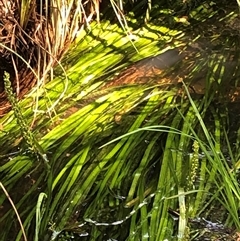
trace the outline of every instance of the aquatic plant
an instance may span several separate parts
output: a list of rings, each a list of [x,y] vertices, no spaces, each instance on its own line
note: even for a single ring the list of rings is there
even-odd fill
[[[188,7],[189,19],[182,20],[182,12],[168,7],[167,9],[155,6],[150,23],[140,28],[131,27],[132,42],[129,42],[129,35],[118,25],[105,20],[99,24],[94,22],[89,25],[91,31],[83,30],[61,61],[61,65],[54,68],[52,81],[36,86],[21,101],[17,100],[5,74],[8,94],[13,110],[2,118],[0,138],[2,147],[0,172],[2,185],[9,194],[22,221],[26,235],[29,240],[103,240],[107,239],[128,240],[160,240],[169,239],[188,240],[192,237],[200,236],[198,228],[193,227],[199,216],[213,222],[210,218],[212,213],[227,227],[239,228],[238,211],[239,201],[238,172],[239,150],[239,128],[228,124],[235,121],[230,111],[238,101],[238,50],[233,24],[239,13],[227,8],[228,14],[221,12],[214,3]],[[141,79],[141,70],[146,70],[146,59],[141,69],[141,64],[131,64],[143,58],[163,53],[175,47],[183,55],[182,60],[169,68]],[[0,220],[0,226],[3,231],[1,240],[21,240],[22,232],[14,212],[8,205],[8,198],[4,192],[0,197],[0,204],[3,210]],[[219,23],[229,26],[230,34],[215,36],[216,26],[210,27],[210,23]],[[118,79],[134,69],[139,72],[133,78],[135,82],[128,83],[129,77],[119,84]],[[209,35],[196,41],[195,37],[207,27]],[[128,26],[135,24],[137,17],[128,19]],[[113,76],[114,72],[131,65],[117,76]],[[224,40],[225,48],[219,48],[219,42]],[[220,214],[213,209],[218,207]],[[171,15],[176,10],[176,16]]]

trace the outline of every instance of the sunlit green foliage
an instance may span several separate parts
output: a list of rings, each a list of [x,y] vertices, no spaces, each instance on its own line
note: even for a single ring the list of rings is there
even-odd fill
[[[181,22],[180,16],[173,18],[170,9],[160,10],[160,17],[154,12],[155,19],[146,26],[131,30],[132,43],[119,25],[104,21],[100,25],[91,23],[91,31],[82,31],[72,48],[64,57],[61,67],[55,68],[53,80],[40,88],[36,87],[19,104],[18,108],[33,136],[42,148],[41,152],[48,162],[49,169],[29,150],[30,146],[23,139],[24,135],[14,114],[14,110],[1,119],[2,129],[0,136],[1,143],[5,148],[1,154],[1,180],[15,202],[29,240],[71,240],[73,235],[75,240],[103,240],[107,239],[126,240],[188,240],[192,237],[191,220],[200,216],[209,218],[208,210],[221,204],[223,216],[219,220],[230,227],[240,228],[238,217],[239,197],[237,166],[239,159],[239,132],[229,141],[228,130],[230,122],[226,108],[232,97],[229,93],[232,87],[238,86],[238,61],[232,67],[227,65],[230,59],[239,59],[230,50],[218,51],[218,42],[222,41],[221,37],[211,36],[213,29],[209,28],[210,36],[207,44],[200,38],[196,48],[192,48],[192,53],[171,73],[169,77],[184,76],[183,82],[177,84],[173,81],[169,84],[159,83],[160,75],[143,84],[118,86],[102,90],[104,85],[117,70],[139,59],[163,52],[167,49],[190,44],[196,37],[190,38],[188,30],[196,36],[203,34],[198,29],[194,32],[192,28],[194,21],[201,25],[208,17],[226,24],[235,16],[236,12],[230,12],[225,22],[213,5],[204,5],[194,7],[190,14],[193,22],[189,25]],[[11,232],[15,240],[21,240],[20,228],[16,228],[18,223],[13,223],[14,211],[10,210],[0,218],[0,223],[5,231],[2,235],[2,240],[8,240]],[[205,91],[199,91],[194,77],[199,76]],[[179,211],[179,222],[174,220],[169,213],[170,210]],[[0,205],[6,208],[7,198],[3,193],[0,197]],[[231,46],[234,38],[228,36],[224,44]],[[165,19],[169,19],[169,24],[163,24]],[[237,78],[229,79],[229,73]],[[38,96],[38,104],[33,102]]]

